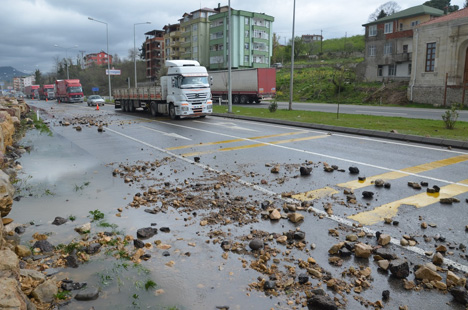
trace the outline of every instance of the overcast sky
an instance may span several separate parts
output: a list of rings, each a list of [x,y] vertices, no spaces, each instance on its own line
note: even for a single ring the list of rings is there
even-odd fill
[[[106,51],[106,25],[88,20],[89,17],[108,23],[109,35],[109,52],[112,56],[116,54],[121,58],[128,58],[129,50],[133,48],[133,32],[135,23],[151,22],[150,26],[146,24],[136,26],[136,46],[140,47],[145,38],[144,33],[154,29],[162,29],[164,25],[177,23],[185,12],[191,12],[203,7],[212,8],[228,4],[227,0],[204,0],[200,1],[186,0],[74,0],[2,0],[0,7],[0,66],[11,66],[20,71],[28,73],[40,69],[44,74],[55,70],[55,59],[63,59],[67,55],[75,61],[78,55],[98,52],[102,50]],[[349,0],[316,1],[312,0],[296,0],[296,19],[295,34],[299,36],[305,34],[320,34],[321,29],[325,39],[364,34],[362,24],[366,23],[370,14],[387,1]],[[241,0],[231,0],[231,7],[235,9],[264,13],[274,17],[273,31],[280,35],[280,43],[284,44],[291,36],[292,30],[293,0],[269,0],[265,1]],[[421,4],[425,1],[411,0],[394,0],[404,9]],[[451,4],[462,6],[463,0],[452,0]],[[57,44],[63,48],[53,47]]]

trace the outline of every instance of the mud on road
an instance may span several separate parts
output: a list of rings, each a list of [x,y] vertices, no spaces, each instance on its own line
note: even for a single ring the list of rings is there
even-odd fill
[[[184,159],[152,151],[151,160],[140,159],[92,163],[87,152],[59,134],[57,129],[75,131],[77,136],[86,132],[106,132],[106,124],[115,120],[107,116],[96,118],[91,116],[68,119],[51,119],[52,138],[31,131],[22,143],[31,147],[31,152],[22,156],[24,187],[14,209],[16,227],[24,228],[20,242],[32,247],[32,253],[23,257],[22,268],[38,270],[55,279],[58,289],[52,302],[34,300],[39,308],[87,309],[91,308],[221,309],[415,309],[425,305],[424,309],[464,309],[467,301],[466,275],[444,264],[444,257],[451,251],[465,251],[445,246],[443,240],[430,256],[423,257],[392,242],[389,235],[374,232],[358,225],[345,225],[333,220],[333,202],[324,204],[318,201],[298,201],[291,198],[291,193],[274,193],[261,186],[269,182],[280,184],[286,178],[311,178],[305,171],[326,170],[333,166],[323,162],[283,163],[258,162],[264,169],[263,181],[258,184],[248,183],[249,167],[238,165],[233,173],[215,169],[212,161],[205,158]],[[22,289],[29,294],[45,280],[24,276]],[[46,172],[35,167],[46,167],[55,162],[54,170],[60,170],[53,179],[41,178]],[[54,250],[44,251],[34,245],[40,240],[49,242]],[[335,203],[343,203],[352,192],[343,192]],[[406,236],[408,245],[422,237]],[[39,219],[30,218],[34,213]]]

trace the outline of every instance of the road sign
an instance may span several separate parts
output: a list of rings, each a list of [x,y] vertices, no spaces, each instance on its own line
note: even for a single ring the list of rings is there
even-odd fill
[[[98,87],[94,87],[93,86],[92,91],[95,92],[99,91],[99,88]]]
[[[115,69],[107,70],[106,68],[106,75],[121,75],[121,70],[119,69]]]

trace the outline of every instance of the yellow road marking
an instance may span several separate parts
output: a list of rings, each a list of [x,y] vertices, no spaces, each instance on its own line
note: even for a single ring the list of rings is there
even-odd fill
[[[195,152],[182,154],[182,156],[186,157],[197,156],[215,153],[218,152],[222,152],[238,150],[251,148],[258,147],[267,146],[271,145],[288,143],[293,142],[309,140],[322,138],[329,137],[329,135],[323,135],[319,136],[314,136],[299,138],[290,139],[277,141],[266,143],[259,143],[242,146],[226,148],[219,149],[202,152]]]
[[[389,180],[393,180],[404,177],[408,176],[408,174],[415,174],[431,170],[458,163],[463,162],[468,160],[468,155],[462,155],[453,157],[420,165],[412,167],[405,168],[398,171],[385,173],[367,178],[363,181],[356,180],[344,183],[337,184],[337,186],[350,189],[357,189],[369,186],[377,179]]]
[[[302,201],[317,199],[323,198],[338,193],[338,191],[330,187],[326,187],[319,189],[310,191],[303,193],[292,195],[292,198]]]
[[[215,145],[238,142],[249,140],[255,140],[269,138],[282,136],[286,136],[300,134],[306,133],[305,131],[302,131],[298,132],[294,132],[278,134],[273,135],[269,135],[254,137],[242,139],[236,139],[220,141],[204,143],[188,145],[166,148],[166,150],[175,150],[188,148],[195,147],[214,145]]]
[[[397,215],[399,208],[403,205],[409,205],[418,208],[422,208],[437,202],[442,198],[448,198],[468,192],[468,187],[458,184],[464,184],[468,185],[468,178],[456,184],[452,184],[442,187],[438,195],[423,193],[409,197],[396,201],[382,205],[372,210],[359,213],[348,217],[348,218],[356,221],[364,225],[372,225],[382,221],[386,218],[392,218]]]

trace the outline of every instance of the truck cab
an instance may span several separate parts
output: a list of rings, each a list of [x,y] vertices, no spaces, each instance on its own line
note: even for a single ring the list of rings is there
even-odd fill
[[[203,116],[212,113],[212,106],[209,76],[207,70],[196,61],[190,60],[171,60],[166,62],[166,66],[168,70],[167,76],[161,77],[162,95],[168,104],[168,113],[173,119],[173,115],[177,118],[181,116]]]

